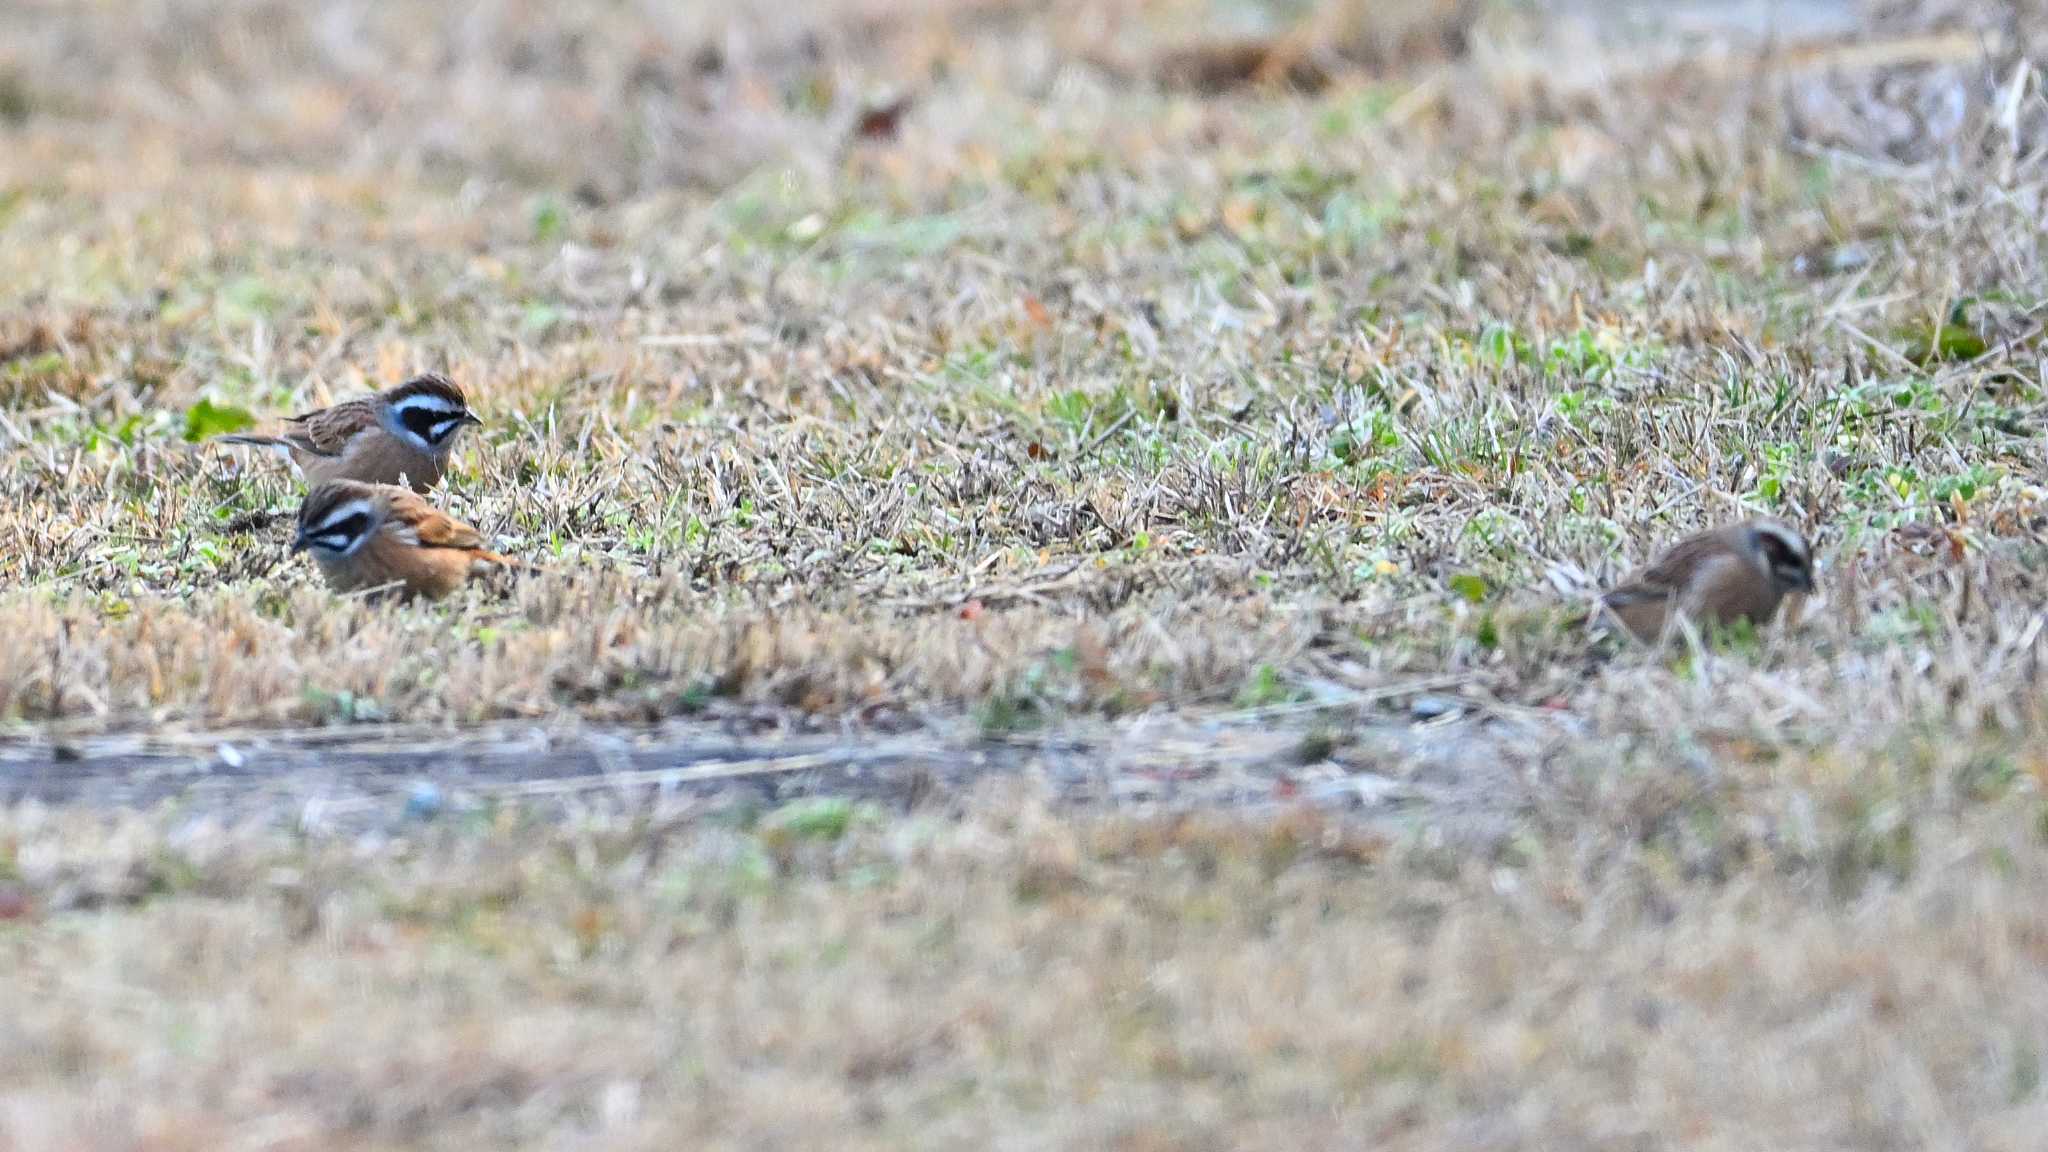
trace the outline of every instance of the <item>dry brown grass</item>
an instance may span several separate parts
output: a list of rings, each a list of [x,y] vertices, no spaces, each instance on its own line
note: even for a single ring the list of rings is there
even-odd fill
[[[2043,1118],[2041,1005],[2048,1003],[2044,828],[2015,809],[1915,815],[1914,867],[1892,849],[1816,844],[1846,866],[1803,858],[1796,813],[1738,804],[1742,820],[1781,818],[1786,836],[1703,871],[1683,850],[1696,810],[1645,838],[1636,805],[1578,798],[1549,806],[1571,826],[1494,858],[1357,839],[1317,820],[1076,821],[1015,797],[980,801],[965,819],[857,817],[837,835],[772,820],[751,830],[587,812],[572,822],[523,823],[515,812],[355,844],[75,814],[14,813],[4,828],[22,875],[65,908],[34,928],[0,930],[12,999],[0,1026],[1,1111],[21,1148],[416,1147],[1006,1147],[1787,1148],[2030,1147]],[[1840,765],[1796,761],[1780,770],[1811,785]]]
[[[1294,760],[1250,767],[1268,801],[1312,778],[1399,774],[1383,744],[1540,720],[1557,736],[1493,773],[1432,780],[1431,800],[1324,843],[1283,816],[1172,827],[1050,815],[1015,798],[813,836],[775,823],[655,828],[602,806],[349,838],[17,809],[0,840],[0,943],[28,994],[0,1016],[1,1129],[24,1146],[627,1144],[1133,1146],[1629,1147],[2021,1147],[2040,1118],[2042,809],[2048,505],[2040,19],[2024,5],[1881,5],[1848,41],[1729,53],[1683,37],[1618,51],[1582,22],[1465,4],[1279,6],[1250,21],[1195,2],[747,5],[45,3],[0,6],[0,721],[41,738],[146,728],[721,717],[864,736],[912,727],[1056,745],[1059,734],[1268,730]],[[440,499],[549,574],[431,606],[336,600],[281,545],[297,490],[271,463],[185,443],[210,411],[299,409],[428,367],[452,372],[488,419]],[[1759,511],[1798,521],[1818,543],[1826,595],[1780,630],[1670,654],[1602,647],[1576,626],[1592,591],[1685,531]],[[1289,91],[1280,66],[1190,91],[1173,86],[1175,52],[1227,41],[1302,52],[1324,87]],[[1456,797],[1507,779],[1516,829],[1458,835]],[[1452,683],[1463,726],[1408,730],[1406,683]]]

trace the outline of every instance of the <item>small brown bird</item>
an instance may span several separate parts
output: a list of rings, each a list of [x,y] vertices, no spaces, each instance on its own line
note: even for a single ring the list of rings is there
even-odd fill
[[[1728,626],[1740,620],[1759,626],[1769,621],[1789,593],[1811,594],[1815,588],[1810,546],[1796,530],[1777,520],[1757,519],[1697,534],[1678,543],[1655,564],[1633,576],[1603,596],[1603,606],[1640,640],[1651,641],[1664,637],[1681,616],[1701,626]]]
[[[477,531],[432,507],[422,498],[404,487],[336,480],[314,487],[301,506],[293,552],[310,551],[330,588],[343,592],[400,586],[407,592],[438,599],[458,589],[472,574],[518,563],[486,549]]]
[[[444,376],[426,373],[381,393],[342,402],[331,407],[287,418],[277,432],[218,436],[218,442],[281,449],[296,463],[310,488],[338,478],[376,484],[408,484],[416,492],[425,493],[441,481],[457,434],[464,428],[482,423],[469,409],[463,391]]]

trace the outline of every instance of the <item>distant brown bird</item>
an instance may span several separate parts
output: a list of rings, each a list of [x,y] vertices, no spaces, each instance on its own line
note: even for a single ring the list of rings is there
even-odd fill
[[[457,432],[482,423],[469,409],[463,391],[444,376],[427,373],[380,393],[287,418],[274,433],[241,433],[217,437],[218,442],[281,449],[297,464],[310,489],[330,480],[351,480],[374,484],[408,484],[415,492],[426,493],[442,480]]]
[[[1761,626],[1773,617],[1788,593],[1811,594],[1815,589],[1811,552],[1806,540],[1793,528],[1776,520],[1758,519],[1701,533],[1681,541],[1651,567],[1636,574],[1603,596],[1603,606],[1639,639],[1659,640],[1682,616],[1702,626],[1727,626],[1742,620]]]
[[[437,510],[416,494],[397,485],[377,485],[348,481],[329,481],[313,489],[302,504],[292,551],[309,551],[329,586],[340,593],[400,585],[406,592],[438,599],[459,589],[472,574],[518,564],[487,549],[477,531]]]

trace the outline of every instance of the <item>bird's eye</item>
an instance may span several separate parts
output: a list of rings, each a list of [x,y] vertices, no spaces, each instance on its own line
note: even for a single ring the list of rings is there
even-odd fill
[[[338,550],[345,548],[352,541],[364,533],[370,523],[367,513],[357,512],[327,526],[312,538],[316,543]]]
[[[1804,558],[1799,555],[1783,540],[1773,535],[1766,535],[1761,538],[1760,546],[1769,564],[1775,569],[1798,569],[1806,567]]]
[[[454,427],[458,420],[444,410],[422,406],[409,406],[400,409],[399,420],[406,429],[421,440],[430,444],[436,443]]]

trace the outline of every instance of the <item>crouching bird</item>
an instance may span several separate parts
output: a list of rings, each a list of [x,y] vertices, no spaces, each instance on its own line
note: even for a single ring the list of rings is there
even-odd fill
[[[331,407],[285,418],[272,433],[239,433],[215,437],[217,443],[261,447],[281,451],[297,465],[310,488],[329,480],[344,479],[381,484],[404,483],[423,494],[442,480],[459,432],[482,423],[469,409],[463,391],[445,376],[429,373],[377,394],[345,401]]]
[[[1682,617],[1701,627],[1727,627],[1741,620],[1759,627],[1769,622],[1789,594],[1811,594],[1815,589],[1811,550],[1806,540],[1791,527],[1777,520],[1757,519],[1704,532],[1680,541],[1653,565],[1630,577],[1603,597],[1603,607],[1641,641],[1662,639]]]
[[[293,550],[309,552],[331,589],[348,592],[390,587],[431,598],[441,598],[459,589],[473,574],[523,564],[488,550],[477,530],[433,508],[427,501],[404,487],[336,479],[316,486],[301,504]]]

